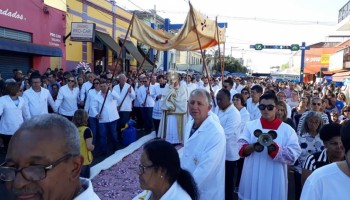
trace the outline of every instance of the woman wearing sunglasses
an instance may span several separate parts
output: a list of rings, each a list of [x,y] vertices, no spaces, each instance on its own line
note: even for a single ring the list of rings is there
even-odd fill
[[[350,105],[346,105],[348,106],[344,106],[344,108],[343,108],[341,113],[343,114],[338,118],[342,121],[339,122],[342,124],[346,121],[350,119]]]
[[[73,116],[75,112],[78,108],[79,96],[79,89],[76,85],[76,81],[73,75],[71,74],[67,74],[66,78],[67,84],[63,86],[59,89],[59,92],[57,98],[55,102],[55,106],[58,111],[59,114],[65,117],[69,120],[72,121]]]

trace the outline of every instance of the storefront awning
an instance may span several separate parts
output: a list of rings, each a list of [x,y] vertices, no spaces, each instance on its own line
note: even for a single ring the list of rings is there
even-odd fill
[[[350,71],[346,71],[348,72],[343,72],[337,73],[332,76],[332,81],[337,82],[342,82],[345,78],[349,78],[350,76]]]
[[[116,42],[110,35],[97,31],[96,30],[95,35],[101,42],[112,50],[117,55],[121,52],[121,48],[120,47]]]
[[[143,61],[143,65],[142,68],[145,69],[149,69],[153,67],[153,65],[146,59],[143,56],[139,51],[137,47],[130,41],[127,41],[127,39],[124,45],[127,50],[128,51],[129,51],[132,56],[136,59],[139,64],[141,64]]]
[[[347,70],[343,70],[341,69],[339,70],[325,71],[321,72],[325,75],[331,75],[342,72],[345,72]]]
[[[0,37],[0,50],[10,51],[38,55],[43,56],[58,57],[62,57],[63,55],[62,51],[60,48],[43,45],[35,44],[27,42],[18,41],[7,39],[1,39]]]

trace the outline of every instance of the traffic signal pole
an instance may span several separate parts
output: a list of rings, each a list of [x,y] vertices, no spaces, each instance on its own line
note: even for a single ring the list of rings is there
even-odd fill
[[[305,59],[305,50],[307,50],[307,47],[305,46],[305,42],[302,42],[302,46],[300,47],[301,51],[301,58],[300,73],[300,83],[303,83],[304,79],[304,75]]]
[[[260,44],[250,45],[250,48],[252,48],[256,50],[271,49],[289,49],[292,51],[297,51],[301,50],[301,58],[300,73],[300,77],[299,82],[302,83],[303,83],[304,77],[304,73],[305,63],[304,58],[305,60],[305,50],[309,50],[311,48],[307,46],[306,47],[305,42],[302,42],[302,45],[300,46],[297,44],[293,44],[289,46],[277,45],[266,45]]]

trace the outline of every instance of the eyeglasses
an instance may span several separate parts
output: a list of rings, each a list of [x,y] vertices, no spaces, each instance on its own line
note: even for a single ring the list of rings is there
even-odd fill
[[[68,82],[75,82],[75,80],[68,80]]]
[[[68,154],[53,162],[53,163],[43,166],[45,165],[34,165],[26,167],[21,169],[17,169],[13,167],[11,167],[1,166],[5,164],[3,163],[0,167],[0,180],[7,182],[9,182],[14,181],[16,177],[18,172],[20,172],[24,179],[31,182],[38,181],[45,179],[47,175],[47,171],[51,170],[59,164],[73,156],[72,154]]]
[[[344,110],[344,114],[346,112],[350,112],[350,110]]]
[[[315,105],[320,106],[321,106],[321,103],[312,103],[313,106],[317,106]]]
[[[275,106],[273,105],[267,105],[261,104],[258,106],[259,110],[263,111],[264,110],[267,108],[268,111],[272,111],[273,110]]]
[[[153,165],[147,166],[145,166],[141,164],[139,164],[138,170],[138,174],[140,174],[141,175],[142,173],[143,175],[146,169],[154,167]]]
[[[99,82],[95,82],[92,84],[96,85],[101,84]]]

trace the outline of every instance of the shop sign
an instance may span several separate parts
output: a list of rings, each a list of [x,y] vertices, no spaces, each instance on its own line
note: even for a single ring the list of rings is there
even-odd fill
[[[0,8],[0,15],[1,15],[12,18],[20,20],[26,20],[25,16],[17,11],[12,11],[7,8],[3,9]]]
[[[94,42],[95,38],[95,24],[93,23],[75,22],[72,22],[71,29],[71,41],[90,42]]]

